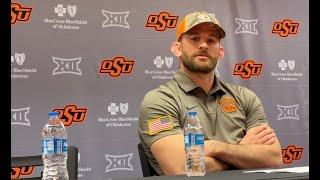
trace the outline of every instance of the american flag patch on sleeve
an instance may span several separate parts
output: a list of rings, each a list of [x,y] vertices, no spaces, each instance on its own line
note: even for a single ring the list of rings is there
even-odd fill
[[[164,116],[151,119],[148,122],[149,135],[153,135],[158,133],[162,131],[169,130],[173,128],[173,125],[170,114],[166,116]]]

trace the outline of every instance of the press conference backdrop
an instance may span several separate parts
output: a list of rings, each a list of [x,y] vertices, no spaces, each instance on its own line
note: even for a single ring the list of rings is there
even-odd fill
[[[263,103],[269,124],[275,129],[282,146],[284,167],[309,165],[309,73],[309,22],[308,1],[292,0],[243,0],[239,1],[227,0],[194,0],[190,1],[172,0],[110,0],[44,1],[32,0],[26,1],[18,0],[11,3],[11,81],[12,85],[11,104],[11,140],[12,156],[25,156],[41,154],[41,130],[48,118],[48,111],[58,111],[67,128],[69,144],[79,147],[79,179],[112,179],[118,177],[138,177],[142,175],[137,146],[139,142],[137,131],[140,104],[146,92],[172,79],[179,66],[179,60],[170,52],[170,46],[175,37],[175,28],[185,14],[196,11],[204,11],[215,13],[226,32],[226,38],[221,41],[225,51],[225,58],[217,65],[216,72],[222,80],[247,87],[256,93]],[[13,176],[24,177],[39,173],[41,169],[34,167],[12,170]]]

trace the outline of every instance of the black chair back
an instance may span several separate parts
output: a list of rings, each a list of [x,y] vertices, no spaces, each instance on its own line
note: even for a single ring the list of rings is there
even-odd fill
[[[13,157],[11,157],[11,168],[18,168],[34,166],[43,166],[43,164],[42,155],[37,155],[35,156]],[[74,146],[69,146],[68,149],[67,169],[68,170],[69,180],[77,180],[78,178],[78,148]],[[22,179],[33,180],[41,180],[41,177],[33,177],[29,178],[24,178]]]
[[[138,144],[138,149],[140,158],[141,166],[143,174],[143,177],[156,176],[158,176],[158,174],[151,165],[149,161],[148,162],[148,157],[146,155],[143,147],[141,143]]]

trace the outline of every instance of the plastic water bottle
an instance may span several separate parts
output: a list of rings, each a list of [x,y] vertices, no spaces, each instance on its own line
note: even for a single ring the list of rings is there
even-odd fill
[[[42,157],[44,164],[43,175],[42,180],[69,180],[68,174],[67,167],[67,147],[68,149],[67,140],[67,132],[65,127],[58,117],[58,112],[49,112],[49,121],[45,125],[42,131]]]
[[[191,111],[192,112],[188,112],[185,122],[184,127],[184,134],[185,150],[186,156],[185,171],[187,176],[204,176],[206,172],[205,166],[204,151],[204,131],[197,117],[197,112]]]

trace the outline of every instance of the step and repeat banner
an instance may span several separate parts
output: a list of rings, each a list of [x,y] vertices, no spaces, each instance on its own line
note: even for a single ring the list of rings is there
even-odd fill
[[[137,131],[140,104],[146,92],[172,79],[179,66],[179,60],[170,52],[170,47],[175,38],[176,27],[184,15],[196,11],[204,11],[215,13],[226,32],[226,37],[221,42],[225,49],[225,58],[217,65],[216,72],[222,80],[247,87],[256,93],[262,100],[269,123],[275,130],[282,145],[283,162],[285,167],[309,165],[309,35],[309,2],[297,0],[243,0],[239,1],[227,0],[192,0],[188,1],[174,0],[103,0],[89,1],[83,0],[65,1],[11,0],[11,149],[12,156],[25,156],[41,154],[41,131],[48,118],[48,111],[58,111],[67,129],[69,145],[73,145],[79,148],[79,179],[93,179],[100,180],[121,177],[141,177],[142,173],[137,146],[139,142]],[[42,171],[37,166],[12,169],[12,176],[19,177],[31,176]]]

